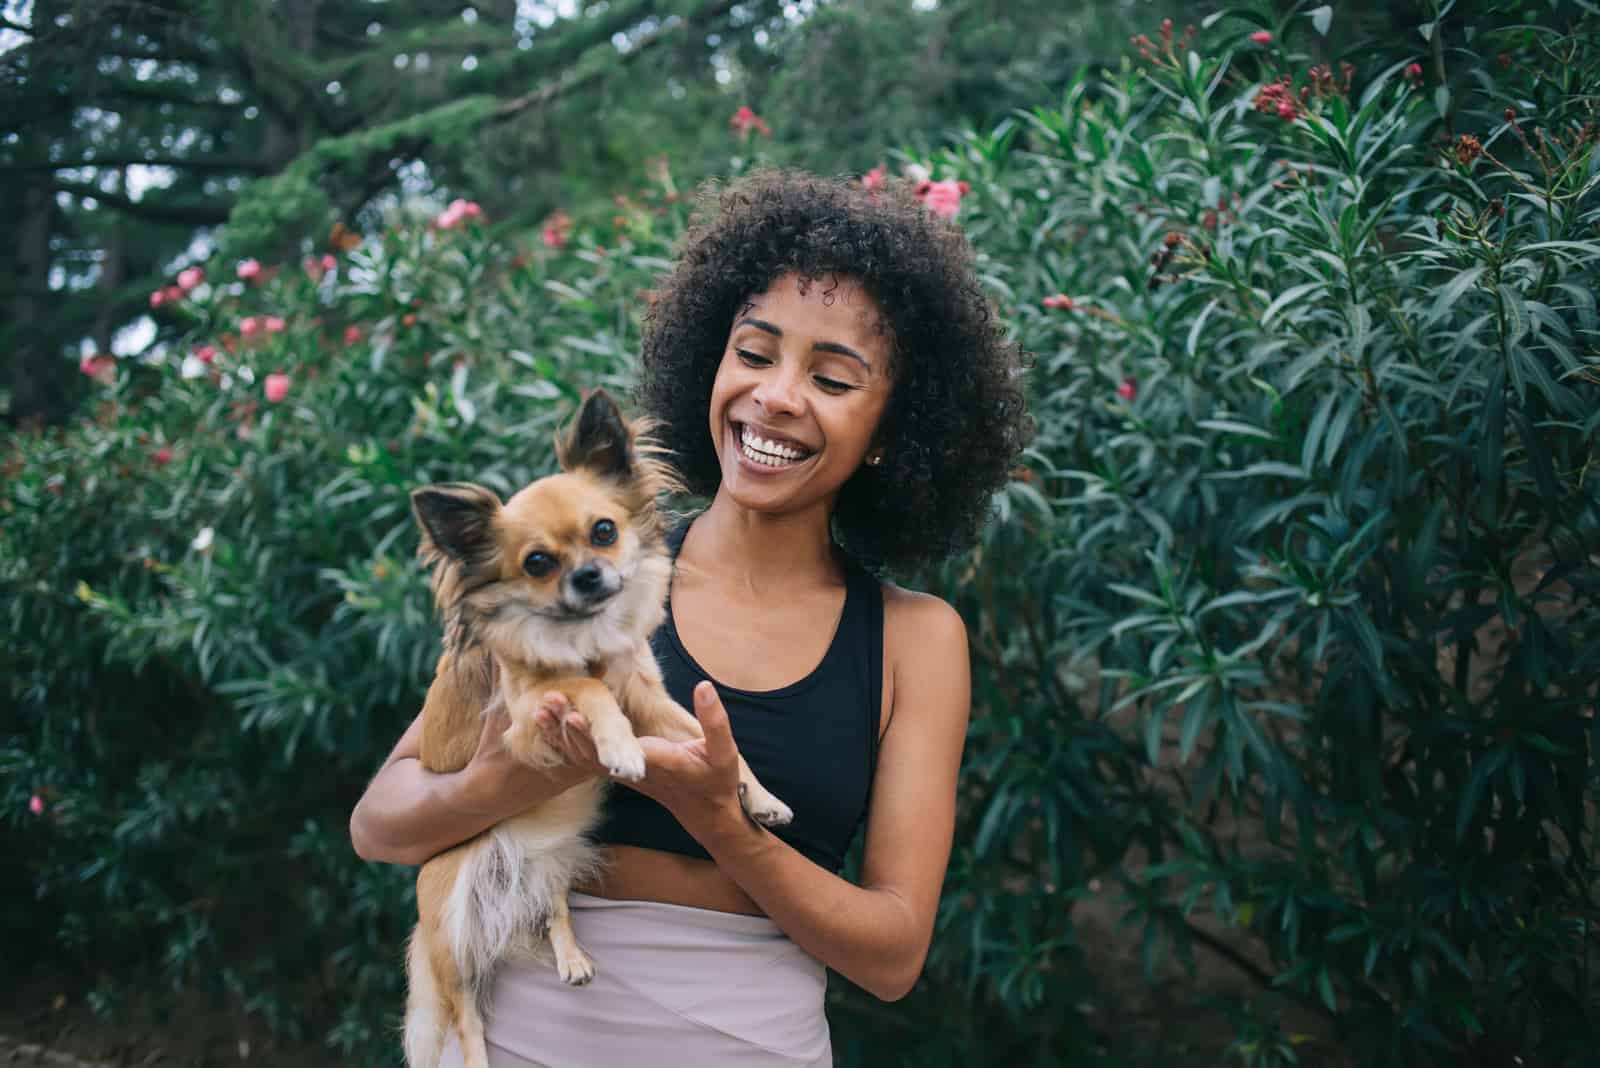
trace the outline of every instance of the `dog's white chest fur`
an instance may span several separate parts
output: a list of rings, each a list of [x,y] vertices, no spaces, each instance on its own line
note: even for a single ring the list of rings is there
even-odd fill
[[[570,886],[594,871],[597,854],[585,837],[598,819],[605,783],[597,779],[582,782],[531,811],[497,825],[463,867],[449,899],[445,925],[460,973],[476,982],[488,979],[495,962],[527,943],[560,902],[563,906]]]

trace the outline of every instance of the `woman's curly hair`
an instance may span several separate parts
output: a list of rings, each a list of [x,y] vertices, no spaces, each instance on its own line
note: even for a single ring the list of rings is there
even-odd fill
[[[1003,484],[1032,430],[1022,391],[1023,355],[1005,332],[974,273],[970,248],[958,226],[933,216],[901,182],[871,192],[852,182],[766,169],[725,186],[707,186],[676,266],[659,287],[645,323],[638,402],[656,422],[654,437],[670,451],[690,492],[714,496],[722,473],[706,419],[713,383],[734,318],[749,297],[765,291],[778,276],[792,272],[804,279],[851,277],[881,306],[888,326],[894,386],[876,438],[884,450],[882,465],[860,467],[841,489],[834,516],[835,535],[850,554],[869,568],[901,570],[936,561],[972,544],[992,496]]]

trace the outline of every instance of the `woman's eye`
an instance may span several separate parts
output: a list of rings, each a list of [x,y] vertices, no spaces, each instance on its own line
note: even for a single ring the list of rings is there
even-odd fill
[[[848,383],[820,376],[816,376],[815,380],[825,391],[836,393],[841,393],[854,387]]]
[[[591,542],[597,546],[609,546],[615,543],[617,536],[617,529],[615,523],[607,518],[595,522],[591,532]]]
[[[548,575],[556,566],[556,560],[547,553],[536,551],[527,555],[523,562],[523,569],[530,576],[538,578]]]
[[[743,363],[755,367],[763,367],[771,364],[771,360],[757,353],[742,349],[736,349],[736,353]]]

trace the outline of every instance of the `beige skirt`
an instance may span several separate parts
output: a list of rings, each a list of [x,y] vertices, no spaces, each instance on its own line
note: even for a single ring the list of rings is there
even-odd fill
[[[552,965],[517,961],[502,965],[494,979],[486,1030],[490,1068],[608,1068],[614,1066],[725,1068],[832,1068],[831,1042],[824,1012],[825,967],[786,937],[770,919],[653,902],[613,901],[573,892],[569,900],[576,936],[595,962],[597,975],[590,985],[576,989],[561,982]],[[461,1068],[460,1050],[452,1033],[440,1068]]]

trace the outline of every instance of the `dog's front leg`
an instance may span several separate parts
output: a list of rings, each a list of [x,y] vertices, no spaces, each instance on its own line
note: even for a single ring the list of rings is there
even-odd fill
[[[615,777],[636,782],[645,775],[645,758],[628,718],[624,716],[615,697],[603,681],[587,676],[557,678],[530,690],[515,702],[512,711],[513,727],[507,732],[507,746],[520,759],[522,750],[527,750],[532,762],[546,765],[560,761],[561,757],[544,739],[534,720],[539,701],[545,692],[561,692],[587,722],[599,762]],[[513,731],[517,732],[516,741],[511,736]]]

